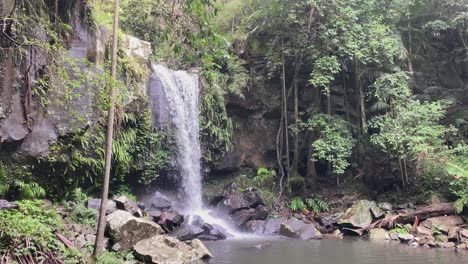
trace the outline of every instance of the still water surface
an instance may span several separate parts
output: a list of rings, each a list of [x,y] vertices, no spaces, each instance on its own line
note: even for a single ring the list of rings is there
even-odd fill
[[[387,241],[380,243],[355,239],[333,240],[315,240],[303,241],[272,238],[258,238],[254,239],[231,240],[208,242],[204,243],[215,257],[209,263],[211,264],[468,264],[468,251],[461,251],[457,252],[452,249],[437,249],[413,248],[394,242]],[[264,248],[255,247],[260,244],[266,244]]]

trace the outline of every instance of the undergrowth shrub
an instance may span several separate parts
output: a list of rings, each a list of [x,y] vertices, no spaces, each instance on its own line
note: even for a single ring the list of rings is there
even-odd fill
[[[11,258],[18,263],[54,263],[59,260],[69,263],[82,263],[81,257],[78,252],[67,249],[63,243],[57,238],[56,233],[63,231],[62,220],[54,208],[46,208],[42,201],[36,200],[32,201],[26,200],[24,201],[18,201],[19,209],[15,210],[4,210],[0,211],[0,224],[1,228],[0,237],[0,255]]]

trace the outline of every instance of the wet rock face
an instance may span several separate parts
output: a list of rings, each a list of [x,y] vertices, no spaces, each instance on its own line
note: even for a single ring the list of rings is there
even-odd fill
[[[163,235],[155,236],[138,242],[134,247],[135,254],[139,260],[148,263],[160,264],[161,263],[191,263],[203,259],[212,258],[211,254],[205,246],[197,239],[187,242],[182,242],[174,238]]]
[[[62,61],[72,80],[81,82],[78,86],[73,88],[73,97],[64,87],[64,82],[68,82],[59,74],[50,74],[50,85],[44,98],[38,98],[34,95],[31,102],[27,104],[23,99],[28,85],[25,76],[30,77],[32,83],[37,82],[39,77],[44,75],[44,71],[52,59],[48,53],[38,50],[22,57],[33,60],[33,65],[29,70],[29,75],[22,65],[29,65],[30,62],[25,59],[14,58],[11,50],[5,49],[0,56],[0,141],[5,142],[11,142],[19,145],[18,152],[24,156],[43,157],[49,154],[51,144],[55,143],[59,137],[74,133],[78,133],[97,120],[99,113],[96,100],[92,95],[98,93],[103,87],[90,80],[99,73],[94,67],[89,67],[82,61],[86,59],[98,66],[103,64],[105,56],[105,49],[110,40],[110,30],[105,27],[90,31],[84,26],[84,22],[77,18],[73,20],[73,34],[67,41],[68,50],[65,55],[68,59]],[[147,68],[147,60],[152,53],[151,44],[131,36],[125,35],[121,44],[127,55],[133,59],[143,69]],[[137,95],[146,94],[146,80],[142,80],[133,90],[129,89],[129,94],[124,100],[125,105],[136,101]],[[45,41],[46,37],[44,32],[36,30],[36,37]],[[69,13],[78,12],[78,7],[71,4]],[[76,76],[75,68],[80,69],[80,73],[87,77]],[[46,106],[39,101],[47,101]]]

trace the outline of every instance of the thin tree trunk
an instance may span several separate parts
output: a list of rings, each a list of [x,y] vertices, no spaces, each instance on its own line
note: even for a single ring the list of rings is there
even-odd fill
[[[115,109],[115,89],[113,83],[109,88],[110,106],[108,115],[108,119],[106,143],[106,148],[105,169],[103,182],[103,186],[97,231],[97,232],[94,250],[94,256],[97,256],[104,251],[104,234],[106,223],[106,210],[108,199],[109,186],[111,166],[114,125]],[[116,80],[117,70],[117,61],[118,39],[119,2],[120,0],[114,0],[114,16],[113,39],[111,69],[112,82]]]
[[[304,54],[301,52],[298,62],[295,67],[294,80],[293,79],[294,85],[294,108],[295,130],[294,137],[293,142],[294,140],[294,153],[292,169],[292,174],[297,175],[299,156],[299,133],[298,135],[299,127],[299,105],[298,107],[299,101],[298,80],[300,68],[302,64]],[[309,41],[309,37],[311,29],[312,21],[314,12],[314,8],[310,11],[307,32],[307,41],[303,45],[307,45]]]
[[[363,88],[360,82],[359,83],[358,87],[359,89],[360,107],[361,116],[362,130],[362,134],[365,135],[367,134],[367,122],[365,104],[365,98],[363,90]]]
[[[317,188],[317,174],[314,157],[313,156],[313,148],[312,146],[313,136],[312,134],[309,138],[309,147],[307,161],[306,183],[306,186],[309,191],[315,191]]]
[[[410,15],[408,15],[408,42],[409,40],[408,49],[408,71],[411,73],[409,74],[413,74],[413,67],[412,60],[413,56],[412,47],[412,31],[411,24]]]
[[[346,118],[349,125],[351,124],[350,122],[349,107],[348,103],[349,105],[348,99],[349,101],[348,94],[348,89],[346,83],[346,74],[343,68],[343,75],[342,77],[343,81],[344,99],[344,103]]]
[[[409,179],[408,172],[407,168],[406,159],[403,159],[403,164],[405,175],[405,179],[407,187],[409,184]]]
[[[399,161],[400,172],[402,184],[403,189],[406,191],[406,187],[405,180],[404,172],[402,162],[402,161],[399,157],[398,161]]]
[[[295,121],[294,126],[295,126],[294,137],[294,154],[293,161],[292,170],[294,174],[297,174],[298,167],[299,153],[299,106],[298,108],[299,101],[298,96],[299,98],[298,91],[298,83],[297,79],[298,77],[296,74],[294,82],[294,117]]]
[[[285,166],[287,177],[287,182],[289,182],[289,175],[290,165],[289,152],[288,127],[287,106],[286,84],[285,60],[284,55],[284,46],[282,46],[283,50],[282,51],[282,88],[283,102],[284,128],[283,132],[285,143],[285,148],[286,166]]]

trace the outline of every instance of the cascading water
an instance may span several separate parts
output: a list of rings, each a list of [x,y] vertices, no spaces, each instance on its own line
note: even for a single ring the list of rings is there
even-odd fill
[[[238,232],[227,224],[224,220],[212,216],[209,211],[203,207],[202,196],[201,151],[199,136],[199,112],[198,108],[200,87],[198,76],[184,71],[173,71],[168,69],[162,65],[154,64],[152,66],[153,73],[150,84],[148,94],[150,98],[150,105],[153,111],[153,123],[171,123],[174,127],[176,131],[177,151],[176,161],[181,177],[181,183],[184,195],[185,204],[184,208],[190,216],[196,215],[202,218],[205,222],[218,225],[234,236],[239,236]]]

